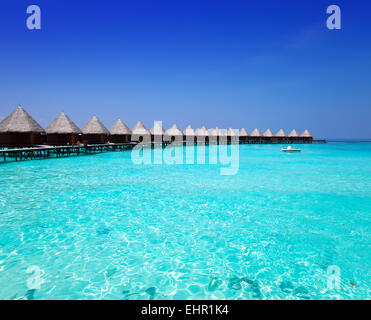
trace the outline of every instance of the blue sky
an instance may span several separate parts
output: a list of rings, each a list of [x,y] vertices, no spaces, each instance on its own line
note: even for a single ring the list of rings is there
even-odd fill
[[[307,128],[318,138],[371,138],[371,3],[367,1],[282,0],[278,1],[141,0],[129,1],[13,0],[2,0],[0,26],[0,119],[4,118],[20,103],[44,128],[63,110],[81,127],[95,114],[109,128],[118,117],[131,127],[140,119],[150,128],[155,120],[162,120],[166,128],[176,123],[182,128],[189,124],[194,126],[246,128],[249,132],[256,127],[276,131],[281,127],[289,132],[292,128],[302,131]],[[326,7],[332,4],[338,4],[342,11],[342,30],[327,30],[326,25]],[[42,15],[42,29],[30,31],[26,27],[26,7],[32,4],[40,5]]]

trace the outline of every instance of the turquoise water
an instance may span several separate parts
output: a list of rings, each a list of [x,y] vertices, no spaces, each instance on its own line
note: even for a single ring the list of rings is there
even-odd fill
[[[371,295],[371,144],[354,144],[330,143],[325,145],[301,145],[302,154],[285,154],[280,151],[281,146],[269,145],[242,145],[239,150],[239,172],[232,176],[220,175],[220,165],[133,165],[129,151],[68,158],[29,161],[0,165],[0,299],[369,299]],[[337,266],[341,272],[339,289],[327,289],[328,266]],[[30,265],[39,268],[40,287],[28,285],[35,274],[26,273]]]

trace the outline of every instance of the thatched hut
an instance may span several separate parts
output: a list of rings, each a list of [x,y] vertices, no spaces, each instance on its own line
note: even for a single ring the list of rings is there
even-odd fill
[[[113,126],[109,129],[110,134],[109,141],[113,143],[126,143],[130,142],[131,136],[131,131],[121,119],[118,119]]]
[[[234,129],[230,128],[227,131],[227,139],[228,143],[230,143],[234,141],[234,142],[238,142],[239,140],[238,135],[239,135]]]
[[[196,133],[194,129],[189,125],[188,125],[184,131],[183,129],[184,140],[188,142],[194,142],[196,138]]]
[[[299,135],[295,129],[293,129],[288,135],[288,140],[291,142],[300,140],[300,139]]]
[[[173,126],[166,131],[164,137],[164,141],[171,142],[175,141],[176,142],[182,142],[183,140],[183,135],[182,131],[178,128],[176,124],[173,125]]]
[[[274,142],[274,135],[270,129],[267,129],[263,134],[263,141],[266,143],[270,143]]]
[[[46,139],[45,130],[19,105],[10,115],[0,122],[0,146],[9,147],[19,147],[37,145],[44,143]]]
[[[209,141],[210,134],[206,127],[204,126],[201,127],[203,128],[198,129],[196,133],[197,141],[198,142],[202,143],[204,142],[208,143]]]
[[[150,143],[151,141],[151,134],[149,130],[145,127],[141,121],[138,121],[136,125],[133,127],[132,132],[131,141],[136,142],[141,142]]]
[[[249,134],[248,140],[253,142],[256,143],[261,143],[262,139],[262,135],[260,131],[257,128],[253,130],[250,135]]]
[[[217,127],[214,129],[212,129],[208,130],[210,134],[210,143],[217,144],[219,143],[220,138],[221,134],[221,130]]]
[[[219,143],[222,144],[226,144],[228,140],[227,130],[226,129],[222,129],[220,130]]]
[[[152,142],[155,142],[162,143],[163,139],[164,134],[165,136],[165,131],[162,126],[162,122],[160,121],[155,121],[153,126],[150,131],[151,137]]]
[[[217,127],[219,126],[215,127],[215,129],[210,129],[208,130],[210,134],[210,136],[212,136],[216,137],[220,136],[221,132],[221,130]]]
[[[47,144],[52,145],[72,145],[76,144],[79,139],[82,132],[72,120],[62,111],[57,118],[53,120],[51,124],[46,128],[47,137]]]
[[[305,130],[300,136],[301,139],[305,142],[311,142],[313,141],[313,137],[309,131],[307,130]]]
[[[82,139],[84,144],[103,144],[108,142],[109,138],[109,134],[110,134],[108,130],[99,120],[96,116],[93,116],[89,121],[82,129],[82,134],[83,132]]]
[[[239,141],[242,142],[246,142],[248,141],[248,137],[249,135],[245,128],[241,128],[243,129],[240,129],[239,134]]]
[[[285,143],[287,140],[287,136],[283,129],[281,129],[276,133],[275,137],[275,141],[277,141],[279,143]]]

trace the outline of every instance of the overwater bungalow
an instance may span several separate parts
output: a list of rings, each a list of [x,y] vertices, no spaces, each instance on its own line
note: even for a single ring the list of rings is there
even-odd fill
[[[19,147],[37,145],[44,143],[46,139],[45,130],[19,105],[10,115],[0,122],[0,146],[7,147]]]
[[[275,137],[275,141],[279,143],[285,143],[287,140],[287,136],[283,129],[281,129],[276,133]]]
[[[263,141],[266,143],[272,143],[274,139],[274,135],[270,129],[267,129],[263,134]]]
[[[189,124],[183,132],[184,140],[188,142],[194,142],[196,138],[196,133],[194,129],[193,129]]]
[[[46,138],[48,145],[73,145],[77,143],[80,139],[82,132],[72,120],[63,112],[56,118],[52,122],[45,130],[47,134]]]
[[[217,144],[219,143],[219,141],[221,134],[221,130],[217,127],[214,129],[212,129],[208,130],[210,134],[210,143]]]
[[[313,138],[313,137],[309,131],[307,130],[305,130],[300,136],[301,140],[302,140],[306,142],[312,142]]]
[[[262,134],[257,128],[255,129],[251,132],[251,133],[248,138],[248,140],[253,142],[256,143],[261,143],[262,139]]]
[[[228,143],[231,143],[232,141],[236,142],[239,141],[238,134],[234,129],[230,128],[227,131],[227,139]]]
[[[210,134],[206,127],[204,126],[202,126],[202,128],[197,130],[196,134],[197,138],[197,141],[201,143],[204,142],[208,143],[209,141]]]
[[[138,121],[136,125],[133,127],[132,132],[131,141],[134,142],[151,142],[151,134],[149,130],[145,127],[141,121]]]
[[[248,141],[248,137],[249,135],[245,128],[241,128],[243,129],[240,129],[239,134],[239,141],[242,142],[246,142]]]
[[[121,119],[118,119],[113,126],[109,129],[110,134],[109,141],[113,143],[126,143],[130,142],[131,138],[131,131]]]
[[[165,131],[162,126],[162,122],[160,121],[155,121],[154,125],[151,129],[150,131],[151,137],[151,141],[154,142],[162,143],[163,139],[164,134],[165,136]]]
[[[164,137],[164,141],[171,142],[175,141],[178,142],[182,142],[183,140],[183,135],[182,131],[178,128],[176,124],[173,125],[173,126],[166,131]]]
[[[220,132],[219,140],[219,144],[226,144],[228,139],[227,130],[225,129],[221,129]]]
[[[299,138],[299,135],[295,129],[293,129],[288,135],[288,139],[290,142],[294,142],[299,140],[300,136]]]
[[[110,134],[108,130],[99,120],[96,116],[93,116],[89,121],[82,129],[82,134],[83,132],[82,139],[84,145],[89,144],[103,144],[108,142],[109,138],[109,134]]]

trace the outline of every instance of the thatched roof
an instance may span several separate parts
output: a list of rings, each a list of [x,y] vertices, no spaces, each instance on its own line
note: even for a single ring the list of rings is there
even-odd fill
[[[299,137],[299,135],[295,129],[294,129],[289,133],[288,137]]]
[[[11,132],[16,133],[45,133],[44,129],[19,105],[10,115],[0,122],[0,133],[7,133]]]
[[[306,130],[299,136],[302,137],[307,137],[312,138],[313,137],[309,131],[307,130]]]
[[[263,136],[266,137],[273,137],[274,135],[270,129],[268,129],[264,132]]]
[[[260,131],[256,128],[257,129],[254,129],[250,135],[252,137],[261,137],[262,135]]]
[[[245,128],[241,128],[243,129],[240,129],[239,134],[240,137],[247,137],[249,135]]]
[[[205,126],[202,126],[202,128],[197,130],[197,136],[210,136],[210,134],[208,130],[207,130]]]
[[[59,115],[45,130],[47,134],[79,134],[83,133],[81,131],[71,119],[63,112],[59,114]]]
[[[280,129],[276,134],[275,136],[278,137],[287,137],[287,136],[283,129]]]
[[[227,135],[230,136],[237,136],[238,135],[234,129],[230,128],[227,130]]]
[[[83,134],[98,134],[109,135],[109,131],[107,129],[99,120],[96,116],[93,116],[89,121],[82,129]]]
[[[118,119],[112,127],[111,127],[109,131],[111,135],[129,135],[131,134],[131,130],[127,127],[125,123],[123,123],[121,119]]]
[[[220,132],[220,136],[225,136],[226,138],[227,134],[227,130],[225,129],[221,129]]]
[[[182,131],[178,128],[176,124],[175,124],[164,133],[168,136],[183,136],[183,135]]]
[[[184,135],[187,136],[195,136],[196,134],[194,129],[193,129],[189,124],[183,132]]]
[[[165,133],[165,131],[162,126],[162,122],[160,121],[155,121],[154,125],[150,131],[151,135],[164,135]]]
[[[138,121],[136,125],[133,127],[132,132],[133,135],[150,135],[150,133],[145,127],[141,121]]]
[[[221,130],[217,127],[214,129],[209,130],[211,136],[220,136],[221,134]]]

